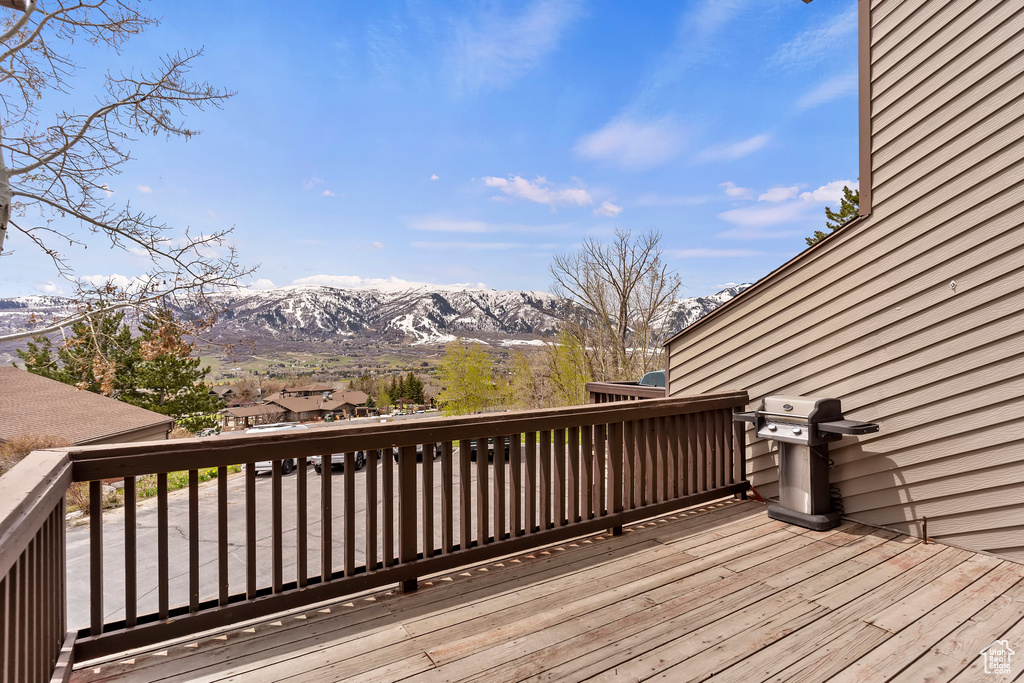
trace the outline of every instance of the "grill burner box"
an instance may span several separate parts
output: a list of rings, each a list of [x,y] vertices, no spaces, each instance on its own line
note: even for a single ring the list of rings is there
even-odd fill
[[[776,441],[779,447],[779,502],[768,507],[768,517],[822,532],[840,525],[841,511],[832,510],[830,491],[828,444],[847,435],[857,435],[878,432],[878,424],[843,419],[840,399],[775,395],[764,398],[757,411],[734,414],[734,419],[755,424],[758,437]]]

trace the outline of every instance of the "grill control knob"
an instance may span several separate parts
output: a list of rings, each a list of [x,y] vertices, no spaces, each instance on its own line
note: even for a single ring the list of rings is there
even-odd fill
[[[768,427],[769,431],[776,431],[777,427],[775,424],[769,424]]]
[[[800,435],[802,431],[800,427],[793,427],[792,432],[795,435]]]

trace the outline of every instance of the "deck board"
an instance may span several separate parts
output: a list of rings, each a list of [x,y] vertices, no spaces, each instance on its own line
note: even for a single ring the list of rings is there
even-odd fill
[[[1024,647],[1024,566],[848,522],[830,532],[812,532],[768,519],[761,503],[727,500],[633,525],[620,536],[600,534],[423,580],[417,593],[387,591],[359,596],[116,660],[81,665],[72,678],[76,683],[127,682],[391,681],[634,680],[828,680],[969,681],[981,673],[979,650],[1000,637]],[[1023,656],[1015,664],[1014,675],[1021,675]]]

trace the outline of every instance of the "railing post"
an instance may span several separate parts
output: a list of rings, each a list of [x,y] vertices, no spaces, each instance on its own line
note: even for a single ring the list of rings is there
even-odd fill
[[[623,513],[623,440],[622,423],[616,422],[608,425],[609,462],[610,514]],[[621,524],[611,528],[612,535],[619,536],[624,532]]]
[[[735,483],[739,483],[746,480],[746,452],[745,445],[746,423],[741,421],[733,420],[734,443],[733,458],[733,466]],[[736,495],[741,500],[747,500],[747,492],[743,491]],[[745,409],[742,407],[734,408],[734,412],[740,412]]]
[[[401,446],[399,450],[398,475],[399,509],[399,560],[401,564],[414,561],[417,556],[417,501],[416,478],[416,446]],[[401,581],[401,592],[408,592],[415,591],[419,585],[416,577]]]

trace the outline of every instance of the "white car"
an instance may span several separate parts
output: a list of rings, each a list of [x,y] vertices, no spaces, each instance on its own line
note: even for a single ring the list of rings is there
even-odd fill
[[[245,434],[259,434],[300,429],[305,430],[309,428],[304,425],[296,423],[273,423],[271,424],[259,425],[246,430]],[[273,468],[273,461],[260,461],[252,464],[254,471],[258,474],[262,472],[272,472]],[[282,460],[281,468],[282,474],[288,474],[294,470],[295,466],[295,459],[287,458]]]
[[[367,460],[366,455],[364,451],[359,451],[354,454],[355,465],[354,470],[359,471],[365,467]],[[338,453],[330,456],[330,462],[332,469],[336,467],[344,467],[344,453]],[[312,456],[309,460],[313,465],[314,469],[317,474],[321,474],[323,469],[322,460],[322,456]]]

